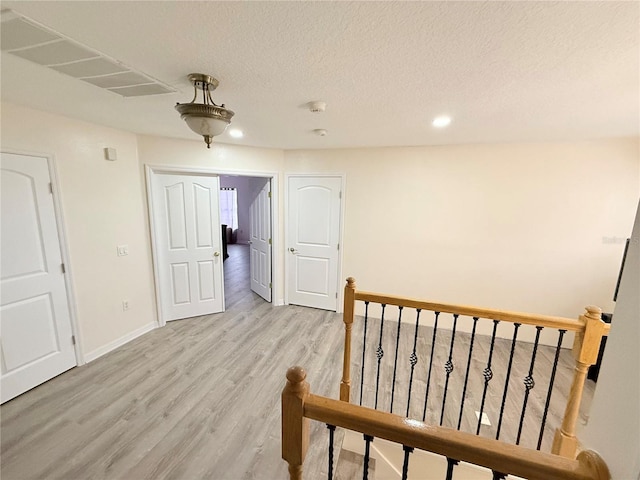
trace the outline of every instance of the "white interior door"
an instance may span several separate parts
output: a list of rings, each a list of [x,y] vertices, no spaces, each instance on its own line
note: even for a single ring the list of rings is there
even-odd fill
[[[337,310],[340,220],[342,179],[338,177],[300,177],[290,176],[288,182],[288,252],[288,275],[287,285],[288,303],[330,310]]]
[[[1,401],[4,402],[75,366],[76,360],[72,338],[72,330],[56,220],[47,158],[3,153],[1,155],[1,243],[0,292],[1,300],[0,313]]]
[[[173,174],[152,174],[152,195],[156,260],[162,318],[166,321],[220,312],[224,311],[222,250],[221,245],[221,227],[219,217],[219,180],[217,176],[178,175]]]
[[[268,181],[250,205],[250,257],[251,289],[270,303],[272,299],[271,286],[271,267],[272,263],[271,252],[271,212],[270,183]]]

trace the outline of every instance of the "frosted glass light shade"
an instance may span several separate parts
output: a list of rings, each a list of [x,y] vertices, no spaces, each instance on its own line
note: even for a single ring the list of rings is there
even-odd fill
[[[190,129],[199,135],[212,137],[222,134],[230,123],[228,120],[217,118],[197,116],[195,115],[184,115],[183,117]]]

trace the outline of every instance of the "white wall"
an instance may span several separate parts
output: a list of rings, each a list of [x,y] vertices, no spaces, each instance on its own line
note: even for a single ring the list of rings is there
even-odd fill
[[[10,104],[2,103],[2,149],[15,149],[54,155],[60,187],[60,194],[70,254],[70,271],[72,275],[82,352],[92,359],[104,347],[133,332],[148,327],[155,322],[153,285],[148,281],[151,270],[148,253],[149,249],[137,153],[137,138],[132,134]],[[114,162],[104,160],[103,147],[111,147],[117,150],[118,160]],[[122,244],[129,244],[129,256],[118,258],[116,247]],[[122,299],[129,300],[130,310],[122,312]]]
[[[576,318],[587,304],[597,304],[607,311],[613,308],[612,297],[625,240],[629,236],[640,189],[640,160],[638,156],[638,138],[575,143],[521,144],[294,151],[285,152],[285,172],[346,172],[345,213],[344,276],[354,276],[360,289],[455,303],[475,305]],[[620,243],[607,243],[603,237],[617,237]]]
[[[635,225],[626,260],[612,323],[612,328],[606,347],[586,430],[578,435],[584,445],[599,452],[609,465],[613,479],[640,479],[640,351],[638,347],[640,337],[640,204],[635,221]]]

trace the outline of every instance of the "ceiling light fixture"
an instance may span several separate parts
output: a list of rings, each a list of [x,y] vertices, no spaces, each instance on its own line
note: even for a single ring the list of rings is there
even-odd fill
[[[242,131],[238,129],[232,129],[230,130],[229,131],[229,135],[234,138],[242,138],[244,135],[243,131]]]
[[[432,123],[433,126],[437,128],[442,128],[448,126],[451,122],[452,121],[451,117],[444,115],[443,116],[439,116],[434,119]]]
[[[188,78],[194,84],[194,97],[190,103],[177,103],[175,107],[187,124],[191,130],[203,137],[208,149],[209,148],[213,137],[222,134],[229,124],[235,112],[226,109],[224,104],[220,105],[215,104],[211,97],[211,91],[215,90],[219,84],[218,80],[209,75],[197,73],[191,73]],[[195,103],[198,95],[198,90],[201,90],[203,95],[203,103]]]

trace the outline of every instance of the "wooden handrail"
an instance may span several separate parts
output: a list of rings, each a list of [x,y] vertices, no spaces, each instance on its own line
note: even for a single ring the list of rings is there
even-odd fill
[[[425,301],[397,296],[360,291],[355,291],[355,300],[367,301],[382,304],[400,306],[444,313],[495,320],[561,329],[572,331],[580,331],[584,329],[584,324],[578,320],[563,317],[549,316],[478,307]]]
[[[295,455],[285,455],[285,438],[292,438],[303,429],[296,424],[304,425],[308,418],[412,447],[488,468],[506,474],[511,474],[534,480],[609,480],[610,476],[607,466],[595,452],[585,450],[574,460],[561,457],[447,428],[427,425],[422,422],[375,410],[315,395],[310,394],[305,371],[300,367],[292,367],[287,373],[288,382],[283,393],[283,458],[298,458],[296,449]],[[305,393],[300,398],[303,408],[296,407],[294,412],[287,412],[290,403],[285,401],[287,389]],[[287,428],[295,430],[295,435],[288,434]],[[302,477],[290,476],[295,480]]]
[[[431,311],[544,327],[576,332],[573,351],[576,362],[576,367],[561,428],[556,431],[552,448],[552,453],[571,458],[575,457],[578,443],[575,434],[575,429],[588,368],[596,362],[602,337],[609,334],[610,326],[602,321],[600,308],[587,305],[585,313],[575,320],[563,317],[541,315],[471,306],[448,304],[356,290],[355,278],[349,277],[345,286],[343,319],[345,326],[345,333],[343,375],[340,387],[340,400],[350,402],[351,379],[350,375],[351,353],[351,337],[352,327],[355,317],[355,304],[356,300],[381,304],[399,306]]]

